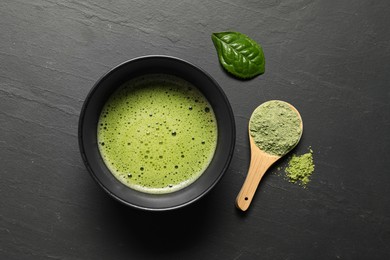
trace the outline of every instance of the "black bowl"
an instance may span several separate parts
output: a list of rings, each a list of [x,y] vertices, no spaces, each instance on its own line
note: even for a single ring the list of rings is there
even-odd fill
[[[127,205],[140,209],[158,211],[174,209],[188,205],[200,199],[214,187],[225,173],[230,163],[233,154],[235,143],[235,125],[233,113],[226,95],[218,84],[208,73],[196,66],[178,58],[166,56],[146,56],[124,62],[111,70],[98,80],[85,99],[80,115],[78,132],[79,146],[83,160],[92,177],[109,195]],[[216,150],[212,160],[208,167],[198,179],[190,185],[173,193],[163,194],[150,194],[137,191],[126,186],[116,179],[106,166],[100,154],[97,142],[97,127],[100,114],[105,103],[113,92],[124,83],[133,78],[154,73],[167,74],[179,77],[191,83],[200,90],[207,99],[215,112],[218,128],[218,137]]]

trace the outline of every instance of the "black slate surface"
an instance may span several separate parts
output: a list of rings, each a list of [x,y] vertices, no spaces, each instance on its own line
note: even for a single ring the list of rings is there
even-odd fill
[[[390,259],[390,254],[390,33],[390,2],[386,0],[297,0],[139,1],[2,0],[0,8],[0,259],[294,259]],[[237,127],[236,148],[229,170],[214,190],[201,200],[185,209],[164,213],[143,212],[125,207],[107,196],[90,177],[79,155],[77,139],[78,116],[85,97],[96,80],[112,67],[126,60],[148,54],[162,54],[176,56],[198,65],[210,73],[224,89],[233,107]],[[270,99],[279,99],[291,102],[301,113],[305,126],[303,138],[293,153],[303,154],[312,146],[316,168],[307,189],[286,181],[276,168],[286,166],[287,157],[280,161],[267,174],[262,181],[249,211],[243,214],[234,208],[234,202],[246,175],[249,163],[249,147],[247,135],[247,124],[253,108]],[[226,74],[219,64],[210,34],[227,30],[243,32],[263,45],[266,58],[266,73],[249,81],[240,81]]]

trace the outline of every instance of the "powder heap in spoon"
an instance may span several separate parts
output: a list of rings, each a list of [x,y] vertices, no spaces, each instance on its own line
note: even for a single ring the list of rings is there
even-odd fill
[[[301,120],[299,114],[291,108],[289,104],[285,102],[277,100],[273,100],[266,102],[256,108],[251,117],[250,122],[250,133],[253,138],[256,145],[262,150],[273,155],[282,156],[290,151],[298,142],[302,134]]]

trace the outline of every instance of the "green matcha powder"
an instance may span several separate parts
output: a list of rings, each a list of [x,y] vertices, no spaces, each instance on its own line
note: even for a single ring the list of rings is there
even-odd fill
[[[253,113],[250,120],[250,133],[253,138],[256,145],[262,150],[272,155],[283,156],[296,146],[302,134],[301,120],[299,115],[285,102],[277,100],[271,100],[257,107]],[[309,182],[314,169],[313,155],[313,151],[311,150],[307,153],[299,156],[294,154],[290,159],[285,170],[286,176],[291,183],[297,183],[305,187]]]
[[[286,102],[277,100],[272,100],[264,103],[257,107],[251,116],[249,128],[251,136],[252,136],[257,147],[266,152],[273,155],[282,156],[288,153],[298,142],[302,134],[301,122],[300,117]]]
[[[286,171],[286,175],[290,182],[294,183],[298,183],[303,186],[305,187],[309,183],[310,179],[311,176],[314,171],[315,166],[313,160],[313,152],[311,148],[309,152],[299,156],[294,154],[291,158],[288,163],[288,165],[285,170]]]

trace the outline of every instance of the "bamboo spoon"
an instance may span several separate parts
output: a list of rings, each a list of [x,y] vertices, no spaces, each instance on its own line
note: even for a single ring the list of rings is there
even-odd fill
[[[303,129],[303,124],[302,119],[297,109],[289,103],[282,101],[288,105],[293,111],[297,113],[300,123],[301,133],[294,146],[293,146],[287,151],[281,155],[276,155],[270,154],[260,149],[256,144],[250,132],[250,126],[248,127],[251,155],[249,170],[243,185],[236,199],[236,207],[245,212],[249,207],[258,186],[262,178],[270,166],[293,149],[298,143],[302,135]],[[249,126],[252,119],[253,113],[249,122]]]

